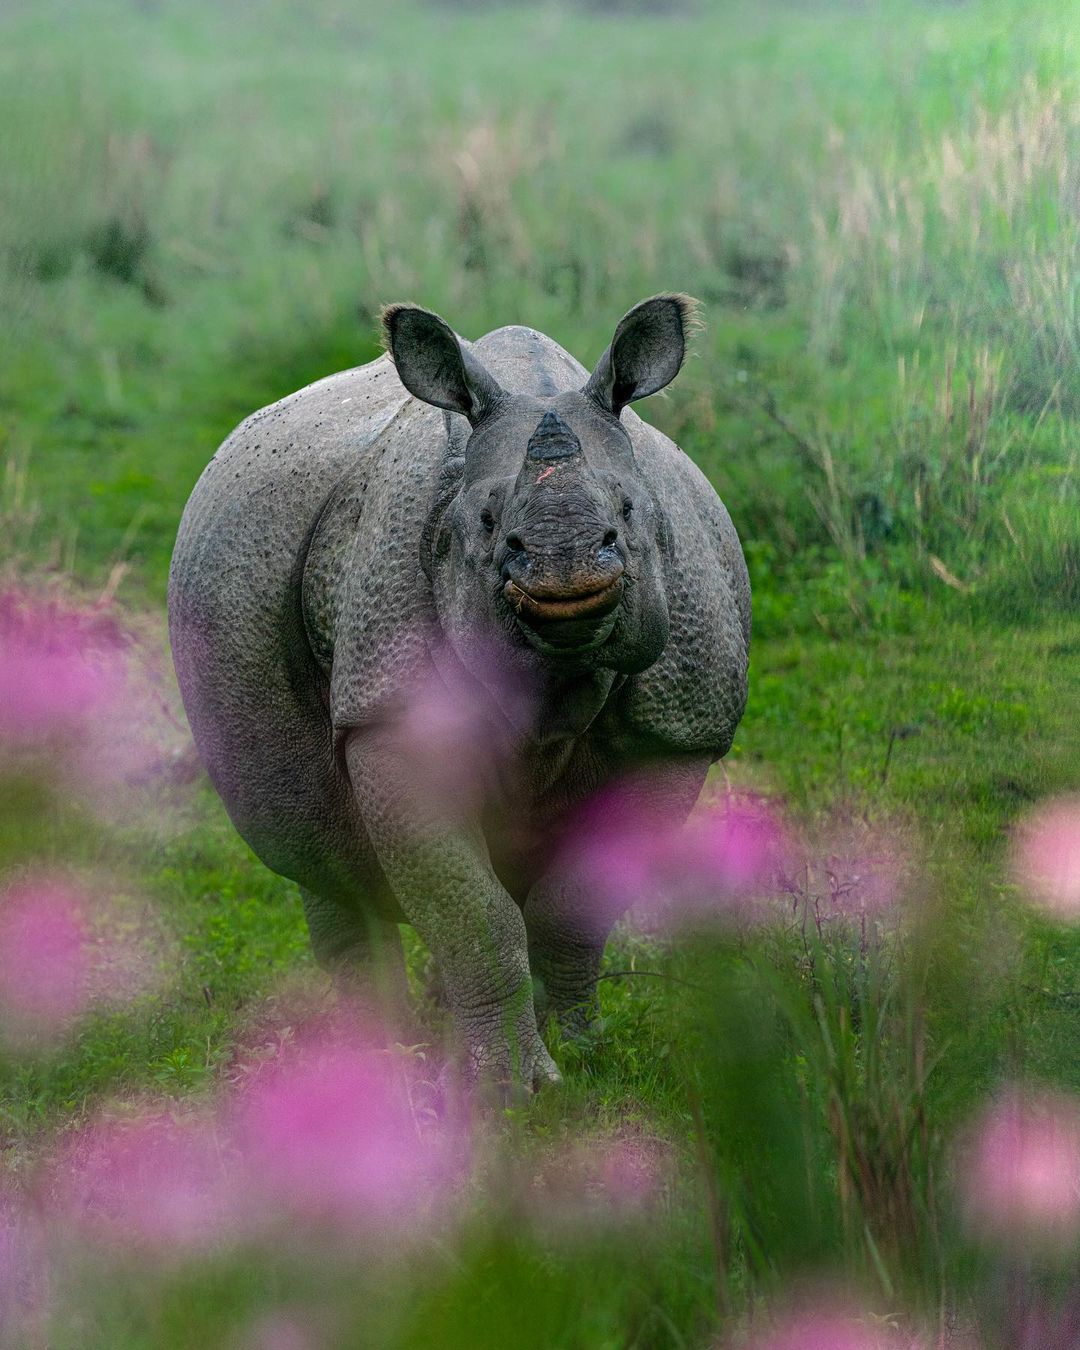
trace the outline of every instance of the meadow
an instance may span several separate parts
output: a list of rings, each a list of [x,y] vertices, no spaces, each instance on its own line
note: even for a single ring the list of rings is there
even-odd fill
[[[114,792],[50,742],[44,762],[0,710],[0,856],[6,902],[29,877],[60,877],[103,899],[93,938],[145,953],[125,997],[100,999],[47,1044],[7,1037],[0,1048],[0,1345],[145,1347],[500,1346],[1066,1347],[1079,1345],[1080,930],[1020,878],[1014,858],[1041,803],[1080,791],[1080,4],[722,2],[509,4],[44,0],[0,9],[0,635],[16,646],[33,612],[61,615],[74,650],[138,652],[146,698],[106,730],[122,741],[145,711],[155,750]],[[164,643],[164,581],[182,503],[218,443],[246,413],[323,375],[376,357],[380,305],[408,299],[437,310],[468,338],[514,321],[542,329],[591,366],[628,305],[665,288],[697,295],[707,327],[672,391],[641,408],[706,470],[740,528],[755,594],[750,703],[724,770],[734,790],[769,802],[809,850],[772,888],[768,925],[711,927],[663,938],[627,925],[608,950],[600,1023],[583,1043],[553,1041],[565,1083],[470,1125],[477,1157],[445,1223],[343,1226],[323,1212],[299,1242],[285,1219],[227,1236],[201,1210],[191,1230],[118,1232],[55,1217],[57,1159],[105,1128],[136,1144],[147,1119],[166,1122],[124,1193],[142,1197],[175,1131],[199,1127],[261,1066],[290,1065],[334,1004],[310,957],[297,891],[250,855],[189,755]],[[409,940],[417,1037],[392,1055],[426,1139],[434,1127],[424,1094],[446,1053],[446,1029],[425,991],[425,953]],[[971,1130],[1005,1129],[1046,1166],[1020,1199],[971,1180]]]

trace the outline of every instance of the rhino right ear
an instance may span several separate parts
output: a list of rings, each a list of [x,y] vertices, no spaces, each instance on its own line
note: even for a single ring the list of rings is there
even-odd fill
[[[395,364],[399,378],[407,390],[422,401],[447,410],[462,413],[474,427],[504,396],[501,386],[440,317],[432,312],[411,304],[394,304],[386,307],[381,316],[386,346]]]
[[[699,326],[697,302],[687,295],[664,293],[640,302],[625,314],[617,326],[612,340],[586,385],[584,392],[617,418],[626,405],[657,392],[670,383],[678,373],[685,357],[688,337]]]

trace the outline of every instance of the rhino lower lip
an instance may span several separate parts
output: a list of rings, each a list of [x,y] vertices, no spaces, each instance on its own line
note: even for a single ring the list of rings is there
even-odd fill
[[[611,611],[621,599],[622,581],[621,577],[596,590],[558,598],[539,598],[530,594],[513,581],[508,581],[504,588],[504,597],[518,616],[531,621],[551,622],[603,615]]]

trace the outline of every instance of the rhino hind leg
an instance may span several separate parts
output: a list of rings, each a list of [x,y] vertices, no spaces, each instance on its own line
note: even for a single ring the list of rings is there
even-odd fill
[[[575,1036],[587,1031],[597,1013],[596,989],[608,931],[601,931],[576,923],[558,904],[559,897],[547,894],[531,896],[525,908],[530,969],[533,979],[538,1022],[542,1025],[548,1016],[554,1016],[565,1034]]]
[[[333,976],[340,992],[374,1015],[398,1021],[406,1006],[406,978],[400,933],[396,923],[301,887],[301,896],[314,956],[318,964]]]

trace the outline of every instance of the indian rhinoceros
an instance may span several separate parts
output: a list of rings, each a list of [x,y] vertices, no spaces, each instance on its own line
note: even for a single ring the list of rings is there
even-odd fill
[[[685,296],[663,293],[627,312],[591,375],[555,341],[526,326],[504,326],[470,344],[433,313],[412,305],[391,305],[383,314],[386,354],[368,364],[329,376],[249,416],[227,439],[202,474],[184,511],[172,562],[169,597],[171,643],[182,696],[200,755],[237,829],[267,866],[299,884],[316,960],[331,969],[361,971],[374,954],[401,947],[397,923],[410,922],[431,950],[473,1072],[536,1086],[559,1075],[538,1031],[537,1006],[573,1021],[592,1006],[603,946],[618,912],[591,904],[587,883],[557,846],[577,806],[614,781],[630,782],[652,808],[681,823],[700,794],[710,764],[727,752],[745,705],[751,617],[748,574],[732,519],[704,475],[676,445],[627,408],[669,384],[683,364],[695,304]],[[482,803],[464,791],[455,817],[433,814],[422,768],[393,733],[400,704],[420,676],[478,696],[483,713],[474,738],[506,746],[506,720],[529,710]],[[530,701],[508,699],[500,682],[507,672],[530,683]]]

